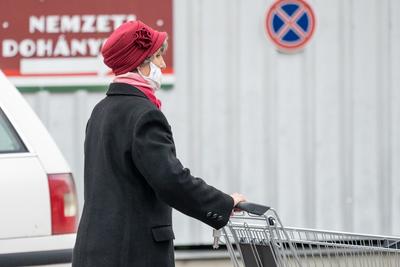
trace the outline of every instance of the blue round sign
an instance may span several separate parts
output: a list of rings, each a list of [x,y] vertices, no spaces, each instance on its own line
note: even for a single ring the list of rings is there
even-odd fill
[[[315,16],[311,6],[303,0],[278,0],[268,9],[266,20],[266,25],[267,33],[270,38],[277,47],[277,48],[286,52],[291,52],[296,51],[304,47],[312,37],[315,27]]]

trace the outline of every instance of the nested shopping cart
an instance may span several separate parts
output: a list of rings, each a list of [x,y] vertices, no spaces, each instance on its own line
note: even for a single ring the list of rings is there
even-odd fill
[[[298,267],[313,266],[317,267],[322,266],[369,266],[387,266],[400,267],[400,237],[394,237],[367,235],[351,233],[284,227],[276,211],[268,207],[252,203],[245,202],[238,205],[242,212],[236,213],[225,227],[219,230],[214,230],[214,248],[218,248],[220,242],[225,243],[234,267],[279,267],[294,266]]]

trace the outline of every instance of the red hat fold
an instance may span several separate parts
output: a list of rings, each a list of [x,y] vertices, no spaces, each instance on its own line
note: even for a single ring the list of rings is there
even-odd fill
[[[147,58],[157,52],[167,38],[167,32],[160,32],[153,29],[140,21],[130,21],[123,24],[112,33],[103,45],[101,52],[104,58],[104,63],[117,75],[123,74],[131,71],[137,68]]]

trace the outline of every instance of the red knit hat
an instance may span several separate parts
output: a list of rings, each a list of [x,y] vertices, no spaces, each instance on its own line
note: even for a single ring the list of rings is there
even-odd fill
[[[135,69],[148,57],[154,54],[161,46],[167,37],[167,32],[160,32],[153,29],[142,22],[137,20],[138,21],[130,21],[123,24],[112,33],[104,44],[101,51],[104,58],[104,63],[117,75],[126,73]]]

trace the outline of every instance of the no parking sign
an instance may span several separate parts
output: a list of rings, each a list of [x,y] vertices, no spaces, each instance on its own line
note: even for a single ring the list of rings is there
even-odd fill
[[[315,30],[315,15],[310,5],[303,0],[278,0],[267,10],[266,23],[266,29],[268,35],[274,44],[280,51],[287,52],[296,52],[303,48],[310,40]]]

